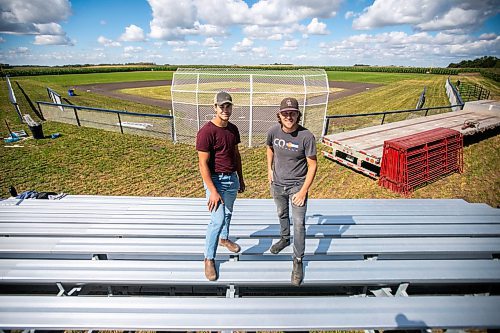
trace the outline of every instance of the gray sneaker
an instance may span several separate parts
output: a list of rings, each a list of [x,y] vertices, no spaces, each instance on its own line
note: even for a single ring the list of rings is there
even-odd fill
[[[296,286],[300,286],[303,280],[303,264],[302,259],[294,258],[293,261],[293,267],[291,277],[291,281],[292,285]]]
[[[283,250],[286,247],[290,245],[290,240],[286,238],[281,238],[279,241],[271,246],[270,251],[273,254],[277,254]]]

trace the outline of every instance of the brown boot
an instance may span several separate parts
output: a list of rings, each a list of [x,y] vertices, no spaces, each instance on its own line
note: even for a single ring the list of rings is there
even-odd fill
[[[217,280],[217,273],[215,265],[215,260],[213,259],[209,259],[205,258],[204,261],[205,276],[209,281],[213,281]]]
[[[226,247],[228,250],[234,253],[236,253],[240,252],[241,249],[239,245],[232,241],[228,239],[220,239],[219,241],[219,245]]]

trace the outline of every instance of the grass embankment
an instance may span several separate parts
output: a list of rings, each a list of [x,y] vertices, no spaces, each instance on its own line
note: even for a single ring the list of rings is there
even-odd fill
[[[29,190],[64,192],[74,194],[201,197],[205,195],[197,168],[197,156],[193,146],[181,144],[174,145],[171,141],[115,133],[51,122],[47,122],[42,125],[45,136],[58,131],[62,135],[59,139],[27,140],[17,144],[24,147],[10,148],[0,146],[0,160],[2,167],[0,178],[0,197],[8,197],[8,185],[14,185],[20,191]],[[327,113],[354,113],[413,108],[423,87],[427,86],[427,105],[448,105],[443,88],[446,76],[372,73],[340,73],[329,73],[330,80],[339,80],[381,83],[386,85],[366,92],[334,101]],[[463,198],[471,202],[485,202],[493,206],[500,205],[499,149],[500,135],[464,147],[464,173],[452,175],[415,191],[413,198]],[[128,73],[92,74],[11,78],[22,112],[31,114],[36,119],[28,101],[49,100],[44,89],[48,86],[61,93],[75,85],[103,82],[168,79],[172,73],[151,72],[139,73]],[[397,194],[379,187],[375,181],[344,167],[318,156],[319,166],[318,174],[311,192],[311,198],[398,198]],[[265,149],[241,147],[247,190],[241,197],[256,198],[270,198],[266,178]],[[68,98],[73,104],[142,112],[161,112],[158,108],[106,97],[91,93],[77,91],[78,96]],[[3,81],[0,88],[0,130],[4,138],[8,136],[4,120],[8,120],[13,130],[24,129],[29,133],[28,126],[20,125],[12,106],[8,101],[6,85]],[[487,80],[473,76],[484,85],[493,87],[494,93],[499,96],[500,86]],[[27,96],[20,91],[17,81]],[[463,77],[462,83],[470,77]]]

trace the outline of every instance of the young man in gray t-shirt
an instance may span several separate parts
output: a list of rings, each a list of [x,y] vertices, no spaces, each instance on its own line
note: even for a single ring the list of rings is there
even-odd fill
[[[298,286],[303,282],[303,265],[302,260],[305,248],[305,218],[307,207],[308,191],[314,179],[317,169],[315,137],[311,132],[299,124],[301,114],[299,110],[298,103],[295,98],[286,98],[282,100],[277,116],[279,124],[270,129],[267,136],[267,153],[268,179],[270,183],[271,193],[277,207],[277,211],[280,224],[280,233],[281,239],[270,248],[271,253],[276,254],[290,244],[290,225],[289,202],[292,202],[292,218],[294,227],[293,266],[291,280],[292,284]]]

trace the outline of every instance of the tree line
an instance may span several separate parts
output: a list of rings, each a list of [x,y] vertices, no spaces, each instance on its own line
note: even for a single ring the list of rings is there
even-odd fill
[[[458,63],[450,63],[447,68],[500,68],[500,59],[496,57],[492,56],[482,56],[484,57],[477,58],[473,60],[464,60]]]

